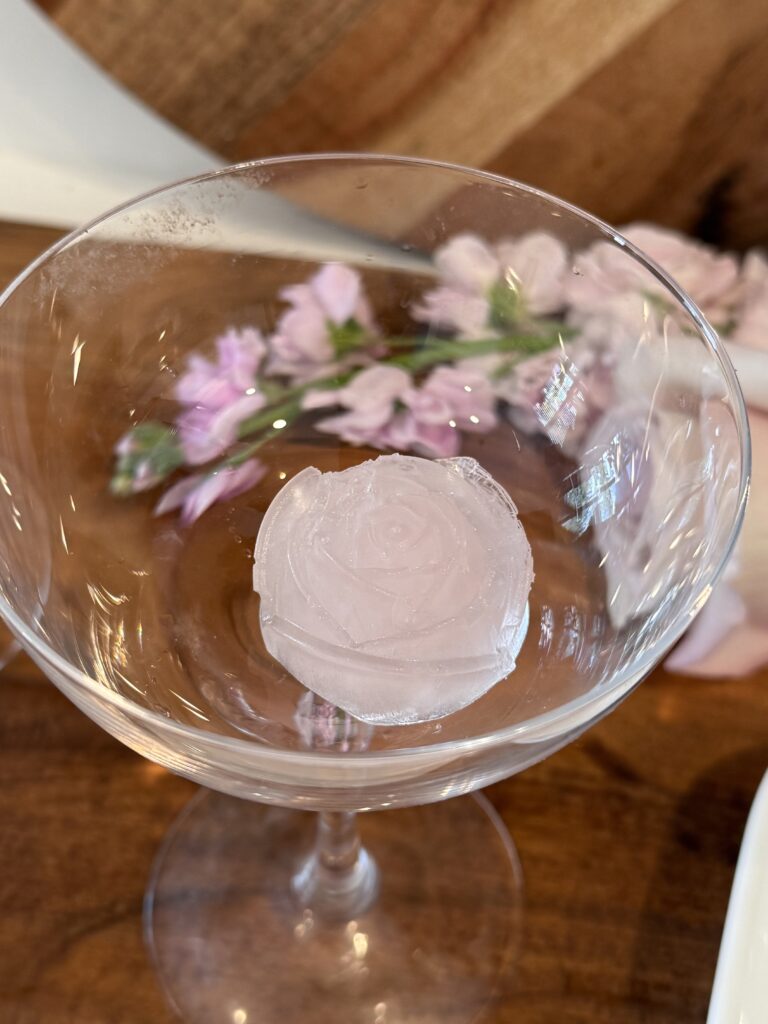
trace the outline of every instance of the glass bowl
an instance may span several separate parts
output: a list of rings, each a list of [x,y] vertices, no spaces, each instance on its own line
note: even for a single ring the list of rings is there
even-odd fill
[[[478,171],[407,158],[331,155],[255,161],[160,189],[113,211],[54,246],[17,279],[0,299],[0,365],[6,399],[0,412],[0,611],[17,638],[51,680],[85,713],[138,753],[221,794],[198,798],[174,827],[159,857],[147,902],[147,936],[169,998],[187,1021],[267,1022],[285,1017],[376,1022],[477,1019],[505,974],[518,927],[519,871],[511,842],[483,797],[440,803],[520,771],[563,746],[621,701],[683,633],[710,593],[737,536],[747,491],[749,446],[744,404],[732,369],[713,330],[683,291],[619,233],[582,211],[529,187]],[[435,456],[438,444],[340,436],[323,427],[326,408],[301,409],[314,376],[355,374],[384,365],[404,367],[417,388],[444,364],[493,392],[491,420],[452,422],[448,448],[477,461],[511,496],[531,546],[535,576],[529,598],[530,624],[513,671],[473,702],[451,715],[393,725],[365,723],[315,696],[270,655],[262,633],[252,575],[255,538],[274,496],[306,466],[338,473],[387,451]],[[261,385],[258,484],[214,504],[192,522],[154,511],[168,479],[140,491],[134,455],[143,424],[178,424],[180,384],[195,358],[213,359],[216,338],[256,330],[269,347],[308,293],[294,292],[330,265],[353,270],[369,312],[325,321],[328,366],[274,373]],[[399,817],[363,815],[361,844],[353,813],[400,807]],[[408,396],[392,399],[391,418],[409,410]]]

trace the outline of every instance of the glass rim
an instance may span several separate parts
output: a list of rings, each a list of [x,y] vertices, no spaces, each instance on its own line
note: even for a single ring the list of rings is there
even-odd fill
[[[98,703],[109,703],[128,717],[166,733],[253,758],[255,766],[259,761],[339,767],[343,764],[407,761],[442,754],[455,756],[514,742],[537,742],[537,732],[548,738],[566,736],[570,731],[605,713],[645,677],[665,652],[680,638],[702,605],[702,595],[713,588],[724,569],[738,537],[745,512],[751,469],[751,442],[745,401],[733,364],[717,334],[688,294],[654,261],[609,224],[577,206],[533,186],[491,172],[426,158],[362,152],[332,152],[289,155],[244,161],[161,185],[123,202],[69,232],[28,264],[0,294],[0,312],[20,285],[60,253],[98,227],[151,198],[239,172],[302,163],[351,163],[419,167],[438,172],[448,172],[514,190],[518,194],[535,197],[593,226],[611,242],[623,248],[664,286],[691,317],[707,349],[714,356],[733,402],[741,454],[738,505],[718,564],[701,581],[696,594],[643,658],[603,685],[523,722],[459,740],[447,740],[383,751],[346,753],[270,747],[253,738],[226,735],[172,720],[110,689],[70,663],[39,637],[0,595],[0,614],[26,648]],[[584,713],[596,707],[593,717]]]

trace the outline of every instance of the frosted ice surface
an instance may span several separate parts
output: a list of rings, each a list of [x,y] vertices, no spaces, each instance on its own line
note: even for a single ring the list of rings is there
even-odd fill
[[[261,627],[267,650],[310,690],[366,722],[392,725],[424,721],[450,714],[474,701],[512,671],[529,623],[528,596],[533,578],[531,549],[510,497],[473,458],[434,460],[389,454],[338,473],[307,468],[286,484],[269,507],[255,544],[254,589],[261,595]]]

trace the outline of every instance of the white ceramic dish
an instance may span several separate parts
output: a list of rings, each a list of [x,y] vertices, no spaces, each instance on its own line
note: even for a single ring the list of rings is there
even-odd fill
[[[728,908],[716,971],[707,1024],[765,1024],[768,1019],[768,772],[758,788],[745,830]]]

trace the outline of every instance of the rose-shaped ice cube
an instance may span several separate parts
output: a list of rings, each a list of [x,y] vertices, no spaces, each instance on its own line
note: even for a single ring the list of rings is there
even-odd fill
[[[261,597],[261,628],[268,651],[311,691],[366,722],[393,725],[424,721],[450,714],[474,701],[512,671],[529,624],[528,596],[533,577],[531,550],[510,495],[472,458],[433,460],[390,454],[337,473],[305,468],[282,489],[268,510],[257,538],[253,586]]]

